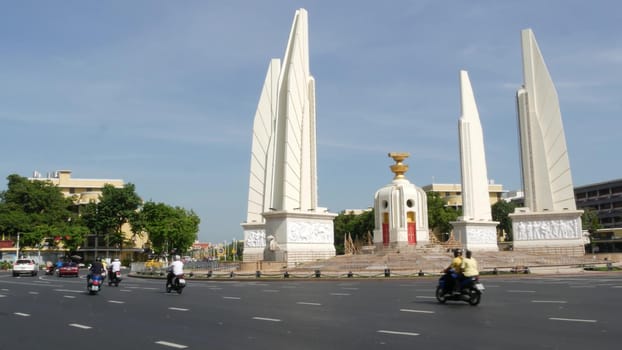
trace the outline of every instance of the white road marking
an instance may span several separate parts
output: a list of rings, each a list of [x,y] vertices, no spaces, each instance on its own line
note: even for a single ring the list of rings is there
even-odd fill
[[[184,349],[188,347],[187,346],[170,342],[164,341],[157,341],[154,343],[161,345],[176,348],[180,349]]]
[[[6,292],[10,290],[8,289],[5,288],[1,289],[1,290]]]
[[[54,291],[62,292],[77,293],[84,293],[84,290],[76,290],[60,289],[54,289]]]
[[[578,319],[560,318],[550,317],[549,320],[563,321],[576,322],[580,322],[595,323],[598,321],[596,320],[582,319]]]
[[[536,293],[536,291],[532,290],[509,290],[506,292],[513,293]]]
[[[295,304],[303,305],[320,306],[322,305],[320,303],[310,302],[298,302]]]
[[[29,291],[28,294],[34,295],[38,295],[39,293],[40,292],[33,291]]]
[[[573,286],[569,286],[569,288],[594,288],[597,286],[591,285],[577,285]]]
[[[65,298],[74,299],[77,297],[69,295],[64,295],[63,297]]]
[[[29,317],[30,315],[30,314],[18,312],[14,312],[14,314],[18,316]]]
[[[213,290],[222,290],[222,288],[220,287],[208,287],[208,289]]]
[[[118,291],[125,292],[132,292],[132,290],[125,289],[121,289]]]
[[[74,323],[70,323],[69,326],[82,329],[91,329],[92,327],[80,324]]]
[[[239,297],[224,296],[223,299],[238,300],[242,299]]]
[[[422,310],[404,309],[400,309],[401,312],[405,312],[418,313],[432,314],[436,312],[432,311]]]
[[[434,293],[435,291],[435,289],[415,289],[415,292],[425,292]]]
[[[416,296],[416,298],[427,299],[434,299],[437,297],[431,296]]]
[[[190,309],[183,308],[171,307],[167,308],[170,310],[177,311],[187,311]]]
[[[108,300],[109,303],[122,304],[126,303],[124,301]]]
[[[359,288],[355,287],[343,287],[340,289],[347,290],[359,290]]]
[[[567,303],[567,301],[557,300],[532,300],[532,303],[554,303],[563,304]]]
[[[4,295],[0,294],[0,298],[6,297],[6,295]]]
[[[330,293],[330,295],[337,296],[349,296],[352,294],[346,293]]]
[[[279,319],[272,318],[258,317],[254,317],[251,319],[266,321],[277,322],[281,322],[281,320]]]
[[[270,292],[268,293],[273,292],[279,292],[279,290],[267,289],[262,291],[265,292]]]
[[[499,285],[492,285],[486,284],[486,288],[498,288],[501,286]]]
[[[398,335],[404,335],[413,336],[417,336],[421,335],[419,333],[407,332],[395,331],[383,330],[379,330],[376,332],[380,333]]]
[[[616,286],[618,285],[611,287],[613,288],[622,288],[622,286]]]

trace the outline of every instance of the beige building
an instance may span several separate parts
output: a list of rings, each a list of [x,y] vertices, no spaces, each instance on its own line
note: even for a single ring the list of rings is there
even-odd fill
[[[461,184],[433,184],[435,183],[421,187],[426,193],[435,192],[439,194],[441,198],[445,200],[448,206],[451,206],[457,209],[462,208],[462,189]],[[503,185],[499,184],[488,184],[490,206],[502,200],[502,195],[505,191],[503,189]]]
[[[58,170],[43,177],[39,172],[35,171],[29,180],[34,181],[45,181],[57,186],[66,197],[72,198],[73,202],[80,206],[99,201],[99,197],[102,193],[104,186],[108,184],[121,189],[124,185],[123,179],[83,179],[71,177],[72,170]],[[117,247],[107,246],[103,238],[95,235],[88,235],[84,245],[78,251],[86,261],[94,259],[97,255],[112,258],[116,257],[129,258],[134,253],[142,252],[142,249],[147,242],[147,237],[132,237],[130,228],[127,224],[123,227],[123,231],[127,240],[133,240],[133,246],[124,246],[122,251]]]

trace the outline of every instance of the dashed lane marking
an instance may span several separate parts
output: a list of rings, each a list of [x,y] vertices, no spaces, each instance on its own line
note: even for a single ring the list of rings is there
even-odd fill
[[[422,310],[404,309],[400,309],[401,312],[421,313],[428,314],[432,314],[436,313],[434,311]]]
[[[337,296],[349,296],[352,294],[348,293],[330,293],[330,295]]]
[[[437,297],[433,296],[416,296],[416,298],[425,299],[434,299]]]
[[[28,294],[34,295],[38,295],[39,293],[40,292],[33,291],[29,291]]]
[[[270,293],[280,292],[279,290],[269,289],[265,289],[267,290],[263,290],[263,292]]]
[[[167,308],[170,310],[177,311],[189,311],[189,309],[183,308],[171,307]]]
[[[25,317],[29,317],[30,315],[30,314],[18,312],[14,312],[14,315]]]
[[[532,290],[509,290],[506,292],[511,293],[536,293],[536,291]]]
[[[63,297],[65,298],[74,299],[77,297],[70,295],[64,295]]]
[[[239,300],[241,299],[240,297],[224,296],[223,295],[223,299],[235,300]]]
[[[321,304],[320,303],[310,302],[298,302],[295,304],[304,305],[317,306],[321,306]]]
[[[417,336],[421,335],[419,333],[409,332],[397,331],[383,330],[379,330],[376,332],[380,333],[396,335],[416,336]]]
[[[273,318],[259,317],[254,317],[251,319],[264,321],[277,322],[282,322],[280,321],[282,320]]]
[[[560,318],[550,317],[549,320],[560,321],[576,322],[595,323],[597,322],[597,320],[583,319],[576,319],[564,318]]]
[[[109,303],[119,304],[123,304],[126,302],[122,301],[112,300],[108,300]]]
[[[533,300],[530,302],[535,303],[549,303],[566,304],[567,302],[568,301],[558,300]]]
[[[69,326],[82,329],[91,329],[92,327],[85,325],[74,323],[70,323]]]
[[[54,291],[62,292],[75,293],[84,293],[84,290],[77,290],[61,289],[54,289]]]
[[[161,345],[176,348],[180,349],[184,349],[188,347],[184,345],[170,342],[164,341],[157,341],[154,343]]]

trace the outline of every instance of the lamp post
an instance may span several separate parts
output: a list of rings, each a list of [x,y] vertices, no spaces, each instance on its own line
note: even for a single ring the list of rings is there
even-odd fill
[[[16,256],[15,260],[17,261],[19,258],[19,246],[20,236],[20,232],[17,232],[17,236],[16,249]]]

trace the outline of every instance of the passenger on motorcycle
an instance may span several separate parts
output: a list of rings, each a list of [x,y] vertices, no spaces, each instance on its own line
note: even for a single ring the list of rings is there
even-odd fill
[[[479,275],[478,266],[477,261],[472,257],[472,253],[470,250],[466,250],[466,257],[462,261],[462,280],[470,279]]]
[[[109,270],[110,274],[109,275],[109,279],[112,280],[117,272],[120,271],[121,267],[121,264],[119,259],[117,258],[116,257],[110,265]]]
[[[445,292],[450,292],[456,290],[457,283],[458,279],[462,272],[463,261],[462,254],[462,249],[454,249],[454,257],[450,265],[444,270],[445,274]]]
[[[167,269],[168,273],[167,278],[167,285],[171,284],[173,283],[173,279],[177,276],[183,275],[183,263],[179,255],[175,255],[174,260],[171,264]]]
[[[89,273],[87,276],[87,284],[88,286],[88,281],[91,279],[93,275],[99,274],[100,275],[106,271],[102,263],[102,261],[101,257],[97,257],[95,262],[91,265],[89,269]]]

